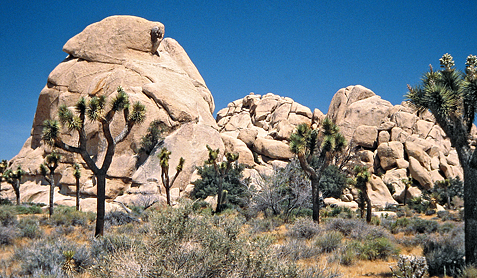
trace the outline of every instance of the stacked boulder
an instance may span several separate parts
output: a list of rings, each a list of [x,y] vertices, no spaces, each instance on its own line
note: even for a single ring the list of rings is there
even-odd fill
[[[191,182],[197,179],[196,167],[201,166],[208,156],[206,145],[224,152],[240,153],[239,161],[247,166],[245,173],[253,182],[273,173],[274,168],[283,167],[294,157],[289,148],[289,139],[298,124],[305,123],[317,129],[325,116],[320,110],[308,108],[286,97],[281,97],[270,93],[262,96],[253,94],[232,102],[213,117],[214,100],[199,72],[177,41],[169,38],[163,39],[164,29],[162,23],[131,16],[112,16],[89,26],[68,41],[62,49],[69,55],[49,74],[45,88],[40,93],[30,136],[17,156],[11,160],[13,169],[20,165],[27,172],[21,188],[21,202],[48,202],[48,189],[38,169],[44,158],[52,150],[41,141],[44,120],[57,118],[58,107],[63,104],[74,110],[75,103],[82,97],[105,96],[109,99],[114,97],[118,86],[122,86],[132,102],[139,101],[146,106],[147,116],[143,124],[135,127],[126,140],[117,145],[107,177],[107,199],[128,205],[161,198],[160,164],[157,155],[164,145],[172,152],[170,164],[176,166],[181,156],[185,158],[184,168],[172,190],[175,198],[183,191],[192,189]],[[326,116],[336,123],[347,140],[358,147],[355,156],[359,162],[368,166],[373,175],[368,185],[368,191],[375,207],[403,200],[404,184],[401,180],[411,175],[420,184],[410,188],[408,192],[414,197],[420,194],[420,188],[429,189],[437,181],[449,178],[463,178],[456,151],[431,114],[427,112],[420,113],[405,103],[394,106],[368,89],[358,85],[340,89],[333,97]],[[72,173],[73,163],[81,163],[82,208],[86,210],[95,208],[96,186],[94,176],[78,155],[62,152],[63,156],[55,177],[61,189],[55,193],[56,204],[74,205],[75,180]],[[138,154],[139,145],[151,121],[158,121],[169,128],[162,143],[147,156]],[[85,127],[89,153],[98,161],[102,161],[107,144],[98,124],[87,121]],[[77,135],[64,129],[60,135],[65,142],[73,145],[77,144]],[[111,129],[114,134],[120,133],[125,121],[118,118],[113,120]],[[14,198],[13,190],[3,186],[2,196]],[[347,192],[342,199],[349,202],[357,195]],[[385,184],[393,185],[396,191],[392,196]],[[172,166],[169,175],[176,174]]]
[[[399,105],[393,105],[363,86],[357,85],[341,89],[333,96],[327,115],[316,109],[312,110],[286,97],[282,97],[269,93],[263,96],[252,93],[244,98],[232,102],[225,108],[219,111],[216,118],[220,133],[227,151],[240,153],[241,161],[260,174],[270,174],[273,166],[283,165],[293,157],[288,146],[290,136],[298,124],[305,123],[317,128],[326,116],[336,123],[345,137],[356,149],[354,156],[358,162],[367,166],[372,175],[367,189],[374,207],[382,207],[402,201],[405,187],[403,180],[411,176],[417,183],[409,188],[408,197],[421,196],[421,189],[431,189],[435,182],[450,178],[463,178],[463,173],[455,150],[443,131],[436,123],[431,113],[426,111],[420,113],[406,102]],[[350,201],[349,194],[345,194],[343,199]],[[394,189],[394,195],[388,190],[391,185]]]
[[[51,148],[45,145],[41,139],[44,120],[57,118],[58,106],[65,105],[74,110],[74,106],[81,97],[88,99],[97,96],[106,96],[108,100],[114,97],[118,86],[122,86],[129,96],[131,103],[139,101],[146,106],[146,118],[143,124],[135,126],[127,138],[116,146],[111,166],[108,172],[106,194],[108,199],[128,203],[159,196],[161,186],[158,154],[160,148],[155,149],[147,158],[138,154],[141,139],[147,132],[150,122],[159,121],[171,131],[164,135],[163,145],[172,152],[170,163],[176,166],[181,156],[186,159],[184,169],[176,182],[183,188],[189,184],[195,170],[208,156],[206,144],[214,148],[224,149],[217,125],[212,114],[215,108],[213,98],[198,70],[178,42],[170,38],[163,39],[164,24],[132,16],[113,16],[88,26],[64,45],[63,50],[69,55],[48,75],[47,84],[40,93],[31,133],[20,152],[11,161],[13,170],[20,165],[27,172],[21,188],[21,201],[25,202],[48,203],[48,196],[46,184],[39,172],[39,167],[47,153],[51,152]],[[75,180],[72,167],[75,162],[81,164],[82,169],[81,186],[81,208],[86,209],[95,209],[96,185],[94,177],[79,155],[63,152],[60,165],[56,172],[60,190],[55,192],[55,200],[57,204],[74,205]],[[86,121],[85,127],[89,153],[99,162],[105,156],[106,141],[97,123]],[[76,146],[78,135],[63,128],[60,137],[69,144]],[[124,120],[117,116],[113,120],[111,128],[114,137],[119,133],[124,125]],[[7,190],[4,196],[13,197],[13,190]],[[175,174],[175,167],[171,167],[170,176]]]
[[[254,176],[258,174],[263,175],[271,174],[273,171],[273,167],[282,167],[288,163],[294,156],[289,147],[289,139],[295,128],[298,124],[305,123],[316,126],[323,120],[324,116],[320,110],[316,109],[312,112],[309,108],[302,105],[287,97],[282,97],[269,93],[262,96],[251,93],[244,98],[229,103],[227,107],[218,111],[216,118],[220,133],[227,152],[239,152],[239,162],[247,165],[250,169],[246,170],[246,174]]]

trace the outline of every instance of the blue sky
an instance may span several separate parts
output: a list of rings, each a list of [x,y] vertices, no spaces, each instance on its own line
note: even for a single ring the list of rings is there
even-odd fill
[[[462,69],[468,54],[477,54],[477,0],[443,1],[390,1],[360,1],[354,0],[316,1],[172,1],[21,1],[5,0],[0,2],[0,92],[3,97],[0,103],[0,159],[9,159],[16,155],[29,135],[40,91],[45,86],[48,74],[67,56],[61,49],[67,40],[84,29],[88,25],[111,15],[133,15],[164,23],[167,36],[176,39],[184,48],[201,73],[213,95],[216,103],[216,112],[232,101],[243,97],[252,91],[258,94],[272,93],[290,97],[312,109],[317,108],[326,113],[332,97],[336,91],[349,85],[362,84],[393,104],[400,104],[406,91],[406,84],[416,84],[430,63],[438,67],[438,59],[446,52],[453,54],[457,66]]]

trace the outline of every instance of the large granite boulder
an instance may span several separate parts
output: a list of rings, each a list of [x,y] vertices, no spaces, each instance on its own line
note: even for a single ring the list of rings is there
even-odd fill
[[[207,157],[206,143],[223,151],[224,147],[213,115],[214,107],[213,97],[197,69],[177,41],[169,38],[163,39],[164,31],[164,24],[132,16],[113,16],[90,25],[64,45],[63,50],[70,55],[54,69],[48,77],[47,84],[40,94],[31,133],[19,154],[12,159],[13,167],[20,165],[28,172],[24,182],[38,188],[37,192],[42,192],[41,179],[37,170],[45,154],[52,150],[43,144],[41,137],[43,120],[56,119],[59,105],[73,107],[80,97],[88,98],[103,95],[109,98],[115,93],[118,86],[122,86],[129,96],[131,102],[139,101],[146,106],[147,114],[144,124],[135,127],[125,141],[117,145],[111,166],[108,172],[107,189],[107,197],[113,199],[127,191],[131,184],[140,185],[159,178],[159,168],[156,162],[157,149],[143,162],[137,153],[141,137],[146,134],[150,122],[158,120],[171,131],[165,135],[164,145],[172,152],[170,165],[175,165],[181,156],[186,159],[185,167],[175,186],[182,188],[188,185],[196,166],[201,165]],[[99,161],[104,154],[106,143],[98,124],[87,121],[85,126],[89,153]],[[63,152],[61,164],[57,171],[61,187],[71,188],[63,190],[64,194],[72,193],[72,176],[71,165],[76,162],[82,163],[82,159],[77,155]],[[92,174],[83,162],[83,171],[82,184],[91,184],[83,189],[84,196],[95,196],[95,182]],[[75,144],[78,136],[63,128],[61,136],[67,143]],[[115,117],[112,123],[112,134],[118,134],[125,122],[119,117]],[[23,201],[36,200],[35,193],[24,193],[22,197]]]

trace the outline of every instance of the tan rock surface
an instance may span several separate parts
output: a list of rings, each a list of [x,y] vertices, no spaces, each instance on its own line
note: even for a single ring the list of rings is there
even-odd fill
[[[398,204],[393,198],[384,182],[379,177],[375,175],[371,175],[369,182],[367,184],[367,192],[370,199],[371,199],[371,203],[373,207],[384,208],[388,205],[393,204]]]
[[[391,142],[380,144],[377,149],[377,153],[379,157],[381,166],[384,170],[388,170],[392,168],[397,166],[396,161],[398,159],[400,159],[404,157],[404,151],[403,144],[399,142],[395,141],[391,141]]]

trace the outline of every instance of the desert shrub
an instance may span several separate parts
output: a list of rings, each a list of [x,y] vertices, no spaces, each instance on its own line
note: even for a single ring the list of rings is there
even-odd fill
[[[363,240],[365,239],[370,240],[383,237],[386,238],[391,238],[388,232],[383,228],[379,226],[370,225],[361,219],[348,219],[332,218],[327,221],[325,227],[325,231],[337,231],[343,234],[343,236],[353,238],[351,239]]]
[[[413,198],[410,200],[408,200],[407,205],[410,209],[417,213],[422,213],[426,212],[429,208],[430,204],[430,201],[425,198],[429,198],[428,197],[424,191],[423,197],[417,197]]]
[[[354,241],[351,245],[352,248],[354,248],[360,259],[367,260],[386,259],[394,255],[398,255],[399,251],[395,245],[395,244],[391,242],[388,238],[376,238],[372,240],[366,240],[362,242],[358,241]]]
[[[348,186],[347,181],[346,175],[344,175],[336,165],[330,165],[323,171],[322,176],[320,180],[320,188],[324,198],[332,197],[336,198],[340,197],[344,189]]]
[[[335,206],[333,207],[328,207],[321,212],[322,217],[336,217],[346,219],[350,219],[354,218],[355,214],[351,209],[346,207]]]
[[[18,223],[16,215],[16,210],[15,212],[14,206],[10,206],[6,205],[8,206],[0,206],[0,224],[4,226],[12,226],[17,224]]]
[[[53,240],[49,239],[44,239],[36,241],[29,245],[15,250],[14,257],[21,265],[21,275],[29,275],[35,277],[67,277],[66,273],[63,271],[62,267],[65,262],[65,252],[74,252],[73,258],[74,262],[73,270],[76,272],[81,272],[85,269],[91,266],[92,262],[88,251],[83,247],[78,247],[76,243],[57,238]]]
[[[294,223],[294,224],[289,226],[286,235],[297,239],[310,239],[317,235],[321,230],[318,224],[315,223],[312,219],[308,218],[298,218]]]
[[[415,217],[416,218],[411,218],[409,223],[404,231],[408,234],[423,233],[432,233],[437,231],[439,227],[439,223],[436,221],[432,220],[428,220]]]
[[[105,222],[109,225],[115,226],[119,226],[134,222],[138,222],[139,220],[131,215],[125,212],[121,211],[111,211],[105,215]]]
[[[234,206],[238,206],[243,207],[248,203],[249,193],[247,185],[247,181],[242,181],[244,166],[240,164],[235,164],[229,170],[223,179],[222,188],[227,191],[227,204]],[[206,165],[197,168],[200,178],[193,182],[194,188],[190,196],[195,199],[204,199],[210,196],[216,196],[218,187],[219,175],[215,170],[213,165]]]
[[[19,233],[17,228],[12,226],[0,226],[0,246],[5,245],[9,245],[13,244],[14,240],[18,237]]]
[[[320,249],[321,252],[329,253],[334,251],[340,247],[342,242],[343,236],[340,232],[336,231],[328,231],[330,232],[325,232],[315,237],[314,242],[313,244]]]
[[[198,200],[193,203],[192,207],[194,211],[198,211],[202,209],[209,208],[210,206],[211,205],[207,202],[203,200]]]
[[[410,222],[410,219],[405,217],[404,218],[390,219],[383,219],[382,224],[382,226],[386,228],[393,234],[395,234],[404,230],[405,229],[406,229]]]
[[[283,220],[279,219],[281,218],[273,217],[275,218],[254,219],[247,221],[247,223],[250,227],[252,233],[259,233],[271,231],[283,224]]]
[[[129,235],[125,234],[118,235],[114,234],[112,235],[106,235],[102,237],[93,239],[91,243],[91,255],[95,260],[100,261],[108,257],[109,255],[124,252],[140,246],[145,246],[142,242]]]
[[[349,266],[353,265],[355,263],[357,256],[356,248],[354,247],[354,243],[349,243],[340,249],[338,253],[336,253],[333,259],[339,263],[340,265]]]
[[[144,224],[145,233],[134,232],[120,236],[105,236],[101,239],[95,239],[92,245],[92,256],[95,261],[95,265],[91,271],[93,275],[104,277],[335,277],[336,272],[315,270],[300,270],[289,256],[278,256],[274,238],[266,235],[258,235],[252,236],[246,230],[248,226],[244,226],[245,220],[236,214],[232,215],[225,213],[219,215],[199,214],[192,209],[192,204],[186,202],[175,208],[167,208],[163,211],[150,212],[149,221]],[[297,256],[309,256],[303,252]]]
[[[54,213],[49,219],[45,220],[47,224],[55,226],[84,226],[95,219],[95,214],[90,212],[84,212],[78,211],[73,207],[59,206],[54,208]]]
[[[23,204],[20,206],[15,206],[15,211],[16,209],[17,214],[40,214],[43,212],[42,209],[42,204],[26,203],[28,204]]]
[[[376,239],[379,238],[393,239],[393,238],[389,232],[384,228],[379,226],[367,225],[363,225],[361,226],[357,226],[357,229],[353,230],[350,236],[353,239],[371,241]]]
[[[393,273],[393,277],[400,278],[420,278],[427,277],[428,271],[428,267],[426,263],[426,259],[424,257],[420,257],[400,255],[397,264],[396,268],[390,267]]]
[[[10,206],[14,204],[7,198],[1,198],[0,196],[0,206],[6,205],[10,205]]]
[[[440,225],[439,224],[438,231],[440,233],[448,233],[457,227],[456,226],[454,223],[450,222],[446,222]]]
[[[465,253],[464,248],[464,234],[462,228],[460,228],[443,235],[436,235],[428,236],[426,240],[423,244],[423,253],[426,259],[429,269],[429,275],[445,275],[456,276],[459,272],[459,270],[463,268],[465,264],[464,257]]]
[[[473,278],[477,277],[477,268],[473,265],[466,265],[459,273],[458,278]]]
[[[342,277],[341,273],[340,273],[335,269],[333,269],[325,265],[323,266],[315,266],[302,269],[298,271],[298,277],[309,278],[335,278]]]
[[[429,272],[432,276],[433,273],[439,273],[443,274],[445,269],[446,274],[457,275],[463,266],[464,248],[464,225],[460,224],[448,232],[443,234],[433,234],[427,236],[421,240],[421,244],[423,247],[423,251],[429,266]]]
[[[289,259],[293,261],[310,258],[319,254],[320,252],[316,248],[310,247],[306,244],[306,241],[297,239],[290,239],[292,240],[287,240],[285,244],[281,245],[277,252],[279,257],[285,259]]]
[[[271,216],[282,216],[286,221],[290,218],[294,218],[302,215],[305,209],[307,210],[311,208],[311,191],[310,182],[296,160],[292,160],[285,168],[275,169],[273,174],[260,180],[260,186],[261,190],[252,192],[252,197],[248,208],[256,214],[263,212],[266,217]]]
[[[18,227],[20,232],[20,236],[22,237],[31,238],[29,239],[41,238],[43,235],[43,231],[40,227],[38,218],[34,217],[25,217],[20,220],[17,226]]]

